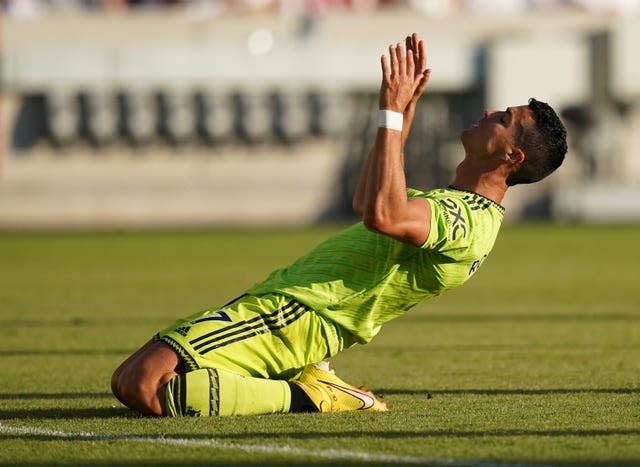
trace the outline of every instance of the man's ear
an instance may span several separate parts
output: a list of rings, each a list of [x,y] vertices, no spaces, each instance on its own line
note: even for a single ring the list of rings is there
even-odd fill
[[[526,157],[524,152],[520,148],[512,147],[510,152],[506,152],[505,158],[508,163],[514,166],[520,166],[524,161]]]

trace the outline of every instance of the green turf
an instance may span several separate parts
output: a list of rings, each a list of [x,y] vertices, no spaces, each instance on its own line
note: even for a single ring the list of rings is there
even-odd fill
[[[230,299],[277,266],[284,265],[336,230],[332,228],[289,231],[225,231],[174,233],[0,234],[0,465],[100,464],[121,465],[356,464],[360,462],[381,463],[381,456],[416,456],[427,461],[467,461],[470,466],[484,466],[494,462],[555,465],[640,465],[640,227],[519,226],[506,228],[479,273],[464,287],[417,307],[404,317],[386,326],[371,345],[352,349],[334,359],[340,375],[354,384],[365,384],[385,396],[392,411],[384,414],[286,415],[217,419],[142,419],[121,406],[109,393],[109,377],[115,366],[159,329],[178,317]],[[203,445],[161,444],[162,439],[186,439]],[[276,451],[257,452],[241,448],[263,446]],[[372,456],[361,460],[344,456],[357,452]],[[334,460],[317,456],[317,452],[337,454]]]

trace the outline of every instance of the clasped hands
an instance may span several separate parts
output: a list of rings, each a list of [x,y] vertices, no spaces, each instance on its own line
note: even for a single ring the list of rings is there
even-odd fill
[[[389,57],[381,55],[382,77],[382,83],[379,98],[379,108],[402,113],[409,107],[415,104],[426,89],[431,70],[427,66],[426,48],[418,34],[414,33],[406,38],[405,43],[399,43],[389,46]]]

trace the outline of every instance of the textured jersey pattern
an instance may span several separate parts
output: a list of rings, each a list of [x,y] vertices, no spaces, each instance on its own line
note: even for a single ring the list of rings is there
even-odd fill
[[[450,188],[444,188],[424,192],[408,189],[408,197],[423,197],[429,201],[432,213],[429,236],[421,249],[367,230],[362,223],[356,224],[324,242],[288,266],[275,271],[264,281],[253,286],[247,293],[254,295],[277,293],[294,298],[334,322],[353,336],[355,342],[364,343],[370,341],[384,323],[402,314],[423,300],[440,294],[463,283],[474,274],[492,249],[504,216],[504,209],[499,205],[479,195]]]

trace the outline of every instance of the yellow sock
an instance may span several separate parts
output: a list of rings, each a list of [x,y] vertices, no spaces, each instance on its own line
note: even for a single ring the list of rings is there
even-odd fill
[[[286,381],[241,376],[225,370],[207,369],[200,369],[173,378],[167,385],[165,399],[165,414],[171,416],[187,415],[196,416],[209,416],[252,415],[289,412],[291,400],[290,387]]]

